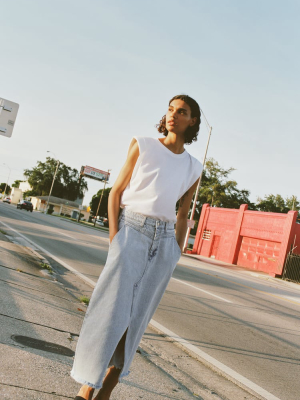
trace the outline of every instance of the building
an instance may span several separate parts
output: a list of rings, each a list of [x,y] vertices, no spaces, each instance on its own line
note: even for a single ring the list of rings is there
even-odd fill
[[[282,276],[284,265],[288,252],[293,248],[294,253],[300,254],[300,224],[296,223],[298,211],[290,211],[286,214],[266,212],[252,211],[248,210],[246,204],[240,206],[240,209],[230,209],[211,207],[207,204],[203,204],[202,210],[193,247],[192,254],[196,254],[245,267],[255,270],[266,272],[273,276]]]
[[[27,182],[29,181],[24,181],[19,183],[19,188],[22,192],[23,193],[29,191],[33,190],[32,189],[31,185]]]
[[[57,215],[68,216],[77,219],[80,213],[84,215],[81,219],[88,221],[90,214],[85,207],[81,206],[77,201],[72,201],[64,199],[59,198],[54,196],[50,196],[48,208],[50,211],[53,210],[52,213]],[[31,201],[33,205],[34,209],[39,211],[44,212],[46,209],[48,198],[48,196],[36,196],[31,198]]]
[[[13,187],[11,190],[11,194],[10,195],[11,199],[11,203],[14,204],[18,204],[21,199],[22,199],[22,194],[23,196],[22,190],[21,190],[18,188]]]

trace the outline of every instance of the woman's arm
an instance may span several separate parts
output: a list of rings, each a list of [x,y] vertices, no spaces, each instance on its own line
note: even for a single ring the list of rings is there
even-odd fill
[[[176,230],[176,239],[180,248],[181,249],[182,249],[184,245],[185,237],[187,230],[187,220],[193,195],[197,187],[199,179],[198,179],[179,200],[179,207],[177,215]]]
[[[139,148],[136,139],[133,139],[130,145],[128,153],[127,159],[119,174],[117,179],[114,184],[110,192],[108,200],[108,208],[109,230],[109,237],[110,243],[115,235],[118,231],[118,220],[120,205],[120,201],[122,193],[126,187],[130,180],[134,167],[139,156]]]

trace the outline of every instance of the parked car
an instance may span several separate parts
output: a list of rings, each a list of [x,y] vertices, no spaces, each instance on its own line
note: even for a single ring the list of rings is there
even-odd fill
[[[101,219],[97,219],[96,221],[96,225],[103,226],[104,226],[103,220]]]
[[[109,226],[108,221],[108,219],[104,217],[98,217],[100,218],[96,219],[96,225],[108,227]],[[95,217],[90,216],[89,218],[89,222],[90,222],[94,223],[95,221]]]
[[[22,200],[17,204],[17,209],[24,209],[28,211],[33,211],[33,205],[30,201]]]
[[[11,198],[9,197],[5,197],[3,200],[3,202],[10,204],[11,204]]]
[[[103,222],[105,227],[109,227],[109,223],[107,218],[103,218]]]

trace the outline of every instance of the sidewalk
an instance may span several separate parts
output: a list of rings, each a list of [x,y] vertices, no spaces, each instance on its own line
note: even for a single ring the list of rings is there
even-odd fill
[[[0,369],[0,398],[10,400],[41,400],[74,399],[80,385],[69,376],[77,341],[86,308],[86,306],[77,299],[82,295],[90,297],[92,289],[69,271],[60,269],[59,274],[49,274],[46,269],[41,268],[42,259],[25,247],[11,242],[4,234],[0,232],[0,332],[1,336],[0,347],[1,364]],[[131,368],[131,373],[116,389],[111,396],[112,400],[138,399],[151,400],[171,399],[176,400],[202,399],[206,400],[237,399],[249,400],[256,398],[206,367],[157,333],[148,327],[141,343]]]

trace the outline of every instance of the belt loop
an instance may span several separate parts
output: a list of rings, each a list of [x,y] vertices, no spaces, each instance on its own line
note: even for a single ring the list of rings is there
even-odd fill
[[[147,217],[146,216],[142,216],[141,223],[141,227],[143,227],[145,223]]]
[[[122,218],[124,219],[124,207],[122,210],[122,207],[118,217],[118,219],[119,223]]]

